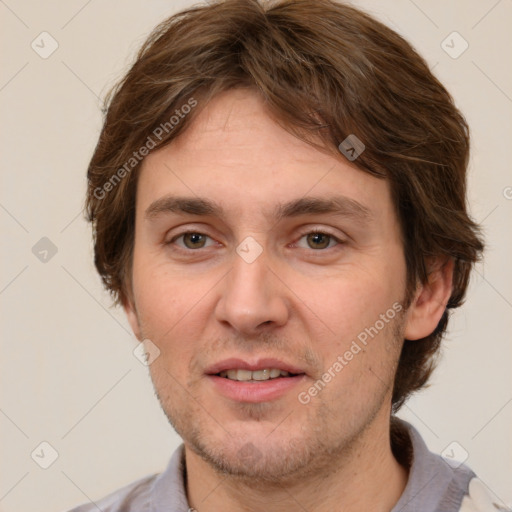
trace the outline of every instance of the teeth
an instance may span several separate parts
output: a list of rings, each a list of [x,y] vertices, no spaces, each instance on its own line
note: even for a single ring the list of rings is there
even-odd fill
[[[271,369],[265,369],[261,370],[253,371],[242,369],[233,369],[222,371],[219,375],[223,377],[227,378],[231,380],[244,381],[263,381],[273,379],[280,377],[286,377],[291,376],[289,372],[282,370],[273,368]]]
[[[228,373],[228,378],[230,378],[234,380],[245,381],[251,380],[252,372],[248,370],[238,369],[240,370],[229,370]]]
[[[262,369],[264,370],[253,371],[252,374],[252,379],[254,380],[261,381],[270,379],[270,369]]]

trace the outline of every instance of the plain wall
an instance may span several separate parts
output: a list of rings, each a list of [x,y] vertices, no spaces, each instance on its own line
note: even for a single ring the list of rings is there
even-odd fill
[[[0,511],[56,512],[102,496],[146,474],[161,471],[180,440],[169,425],[156,400],[147,370],[131,353],[137,345],[121,310],[113,309],[93,267],[90,229],[81,213],[85,189],[85,171],[101,127],[100,99],[127,67],[150,30],[165,17],[196,2],[155,0],[57,1],[0,1],[2,51],[0,58],[1,157],[0,220],[2,230],[0,296],[2,323],[0,423],[1,435]],[[469,179],[469,199],[473,218],[484,225],[487,247],[485,260],[475,271],[464,307],[453,314],[440,363],[429,388],[410,400],[400,413],[420,430],[430,448],[440,453],[455,440],[469,453],[467,463],[493,492],[498,503],[512,504],[512,395],[511,376],[512,284],[511,269],[512,179],[509,154],[512,131],[512,70],[510,63],[512,8],[511,0],[359,0],[352,3],[374,14],[407,38],[425,58],[452,94],[471,125],[473,146]],[[58,451],[58,459],[47,470],[37,466],[30,454],[45,440]],[[470,46],[459,58],[453,60],[440,45],[451,32],[458,31]],[[45,60],[30,45],[45,30],[58,42],[58,49]],[[39,242],[36,251],[50,250],[44,263],[31,250]],[[46,236],[58,250],[53,257],[47,241],[38,242]]]

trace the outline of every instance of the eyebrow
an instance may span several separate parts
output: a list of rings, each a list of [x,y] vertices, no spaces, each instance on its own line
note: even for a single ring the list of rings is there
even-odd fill
[[[345,196],[324,197],[304,197],[285,203],[281,203],[276,206],[271,216],[277,221],[287,218],[297,217],[303,215],[329,214],[348,217],[360,222],[369,222],[373,217],[371,210],[357,201]],[[219,204],[206,198],[194,197],[185,197],[169,195],[155,200],[145,211],[145,217],[149,220],[161,215],[174,213],[201,216],[210,216],[223,217],[225,211]]]

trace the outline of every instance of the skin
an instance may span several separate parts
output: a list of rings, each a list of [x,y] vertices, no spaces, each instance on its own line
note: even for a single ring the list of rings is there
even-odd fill
[[[342,156],[320,151],[291,135],[271,118],[257,93],[237,88],[217,96],[169,146],[152,153],[144,160],[138,182],[131,296],[123,306],[138,340],[150,339],[161,351],[150,367],[151,378],[164,412],[184,441],[187,472],[187,494],[190,505],[199,512],[216,511],[344,510],[390,511],[405,488],[408,472],[392,456],[389,440],[392,383],[404,337],[415,341],[433,332],[449,299],[453,267],[449,262],[432,270],[430,282],[417,287],[411,306],[390,320],[307,405],[299,402],[298,393],[307,391],[350,347],[353,340],[405,297],[406,268],[399,227],[387,182],[362,171]],[[238,402],[220,394],[205,373],[206,367],[231,356],[249,360],[272,356],[301,368],[306,374],[299,384],[279,398],[259,403]],[[343,195],[368,208],[368,218],[361,220],[352,215],[306,214],[278,220],[272,216],[274,205],[305,197],[325,198]],[[220,216],[161,211],[149,217],[145,212],[153,203],[168,194],[204,198],[220,203],[225,212]],[[257,241],[263,252],[249,264],[234,250],[249,235]],[[337,238],[310,239],[306,233],[324,232]],[[186,232],[208,235],[200,237],[176,237]]]

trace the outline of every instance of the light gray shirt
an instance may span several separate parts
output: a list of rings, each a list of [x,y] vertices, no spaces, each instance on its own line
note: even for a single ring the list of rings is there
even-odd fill
[[[506,510],[493,503],[491,496],[483,484],[468,467],[463,464],[458,465],[452,461],[430,452],[418,431],[410,424],[395,417],[392,423],[392,445],[394,454],[401,463],[409,467],[409,477],[405,490],[391,512],[496,512],[496,510]],[[162,473],[150,475],[133,482],[98,501],[85,503],[68,512],[118,512],[187,512],[191,509],[186,497],[184,445],[182,443],[174,452],[166,468]]]

